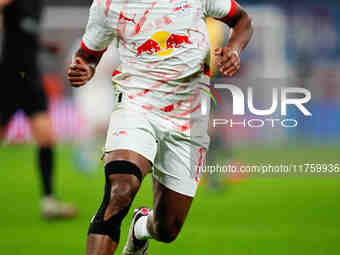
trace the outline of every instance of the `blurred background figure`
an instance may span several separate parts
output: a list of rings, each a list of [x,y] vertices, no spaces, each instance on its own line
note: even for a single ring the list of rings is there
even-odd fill
[[[82,122],[85,123],[80,133],[76,137],[74,156],[77,168],[83,172],[90,173],[96,170],[101,158],[103,145],[105,141],[107,127],[114,104],[114,89],[112,85],[112,74],[119,64],[119,55],[118,51],[113,44],[112,44],[104,54],[98,66],[97,66],[95,75],[87,85],[73,91],[74,93],[74,101]],[[69,65],[72,61],[75,51],[78,50],[81,40],[79,37],[72,46],[65,65]]]
[[[59,201],[56,199],[53,180],[54,174],[54,149],[56,141],[52,126],[51,120],[47,111],[47,98],[44,91],[38,64],[38,52],[41,48],[40,33],[41,28],[40,24],[43,6],[43,0],[26,1],[24,0],[1,0],[0,3],[3,13],[3,18],[4,34],[0,70],[3,83],[0,104],[0,131],[3,136],[3,130],[17,110],[23,110],[29,119],[33,137],[35,138],[38,146],[38,166],[42,187],[41,214],[45,219],[58,218],[70,218],[76,216],[76,209],[72,206]],[[56,48],[51,44],[44,45],[51,49]],[[2,169],[10,175],[12,169]],[[27,163],[23,160],[19,159],[24,166]]]

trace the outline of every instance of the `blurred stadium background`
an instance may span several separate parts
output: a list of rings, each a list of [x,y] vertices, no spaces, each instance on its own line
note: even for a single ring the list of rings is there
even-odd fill
[[[110,85],[111,72],[118,63],[116,50],[112,47],[101,66],[95,81],[86,88],[77,90],[71,89],[65,79],[64,71],[81,37],[87,18],[90,0],[47,0],[43,27],[44,37],[57,42],[60,50],[55,54],[41,51],[41,65],[44,75],[44,84],[50,99],[50,112],[59,141],[57,166],[58,170],[57,186],[60,196],[76,203],[80,209],[80,216],[75,220],[67,222],[43,222],[39,216],[39,188],[34,167],[34,146],[26,118],[20,111],[8,125],[5,143],[0,148],[0,175],[1,227],[0,240],[1,254],[84,254],[87,227],[101,200],[104,180],[100,155],[107,122],[113,102],[113,89]],[[340,163],[340,6],[338,1],[240,0],[240,4],[246,7],[254,20],[255,28],[254,38],[242,56],[242,70],[234,79],[222,78],[217,71],[213,80],[217,83],[232,83],[245,90],[249,86],[258,88],[261,93],[256,94],[259,105],[269,105],[271,101],[266,94],[273,87],[305,87],[312,92],[312,100],[306,105],[314,116],[305,117],[294,111],[289,111],[288,116],[300,120],[297,128],[221,128],[214,134],[220,142],[216,149],[217,157],[236,164],[269,164]],[[149,254],[238,254],[338,254],[340,249],[340,179],[331,176],[315,178],[248,178],[244,176],[218,176],[219,180],[223,180],[223,187],[216,190],[210,188],[204,180],[182,233],[178,240],[169,246],[153,242]],[[212,45],[221,45],[228,35],[228,30],[222,24],[209,20],[209,26]],[[152,203],[151,180],[149,176],[133,205],[137,206]],[[231,116],[231,100],[224,93],[223,104],[217,106],[219,115],[227,119]],[[121,241],[125,241],[129,219],[124,222]]]

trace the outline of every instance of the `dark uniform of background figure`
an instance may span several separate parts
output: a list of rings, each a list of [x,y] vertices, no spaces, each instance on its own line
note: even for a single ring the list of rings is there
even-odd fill
[[[43,88],[38,66],[38,53],[40,46],[40,23],[42,12],[42,0],[15,0],[3,9],[3,13],[4,37],[2,49],[1,69],[2,87],[1,127],[6,125],[9,120],[18,109],[22,109],[26,113],[29,118],[38,113],[47,111],[47,100]]]
[[[54,198],[52,185],[54,160],[54,155],[53,150],[55,142],[51,121],[47,113],[47,98],[44,91],[38,63],[38,54],[41,45],[40,41],[41,23],[43,4],[44,0],[0,0],[8,2],[3,9],[3,31],[2,55],[0,64],[1,82],[0,105],[0,131],[4,129],[15,112],[20,109],[24,111],[27,116],[30,120],[32,132],[38,144],[38,162],[43,186],[42,215],[46,217],[64,217],[74,216],[75,209],[59,202]]]

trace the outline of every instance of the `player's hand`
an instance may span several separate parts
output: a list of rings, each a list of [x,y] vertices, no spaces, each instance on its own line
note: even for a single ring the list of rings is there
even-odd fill
[[[73,63],[69,66],[67,74],[67,77],[70,82],[72,87],[79,87],[84,85],[91,79],[94,74],[94,69],[89,66],[82,58],[78,57],[76,57]]]
[[[218,48],[215,50],[216,62],[219,71],[225,75],[230,77],[233,76],[237,73],[240,68],[240,63],[239,52],[236,50],[229,47],[226,47],[222,48]]]
[[[0,10],[1,10],[6,6],[12,2],[14,1],[12,0],[0,0]]]

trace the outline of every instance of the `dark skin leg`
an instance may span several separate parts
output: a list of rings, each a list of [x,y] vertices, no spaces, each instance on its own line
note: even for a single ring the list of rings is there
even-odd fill
[[[171,190],[167,188],[156,180],[154,178],[153,182],[154,186],[154,202],[153,215],[148,217],[148,229],[153,238],[159,241],[167,243],[174,241],[180,232],[192,203],[193,199],[192,197],[186,196]]]
[[[138,179],[134,175],[114,174],[109,177],[112,186],[111,189],[111,198],[108,206],[105,213],[104,219],[107,219],[119,212],[120,210],[126,208],[130,202],[131,203],[135,196],[140,186]],[[115,251],[118,245],[118,243],[112,241],[110,237],[102,235],[94,234],[88,234],[86,255],[112,255]],[[138,166],[141,171],[143,178],[147,175],[151,168],[150,162],[145,158],[139,154],[135,152],[127,150],[116,150],[106,154],[104,159],[106,164],[112,161],[119,160],[123,160],[128,161]]]
[[[3,139],[4,135],[4,130],[1,126],[0,128],[0,143]]]
[[[187,215],[192,203],[193,198],[175,192],[167,188],[154,179],[154,209],[153,216],[148,218],[148,228],[153,238],[159,241],[169,243],[175,240],[179,233],[185,221]],[[134,176],[117,174],[109,177],[112,185],[111,194],[111,200],[105,214],[105,219],[116,213],[132,201],[140,186],[138,179]],[[114,242],[108,236],[93,234],[89,234],[87,242],[87,255],[112,255],[116,250],[118,243]],[[105,159],[105,164],[115,160],[126,160],[132,162],[141,169],[143,178],[150,170],[151,166],[149,161],[142,156],[132,151],[124,150],[117,150],[106,154]],[[113,195],[122,190],[126,190],[119,196]]]

